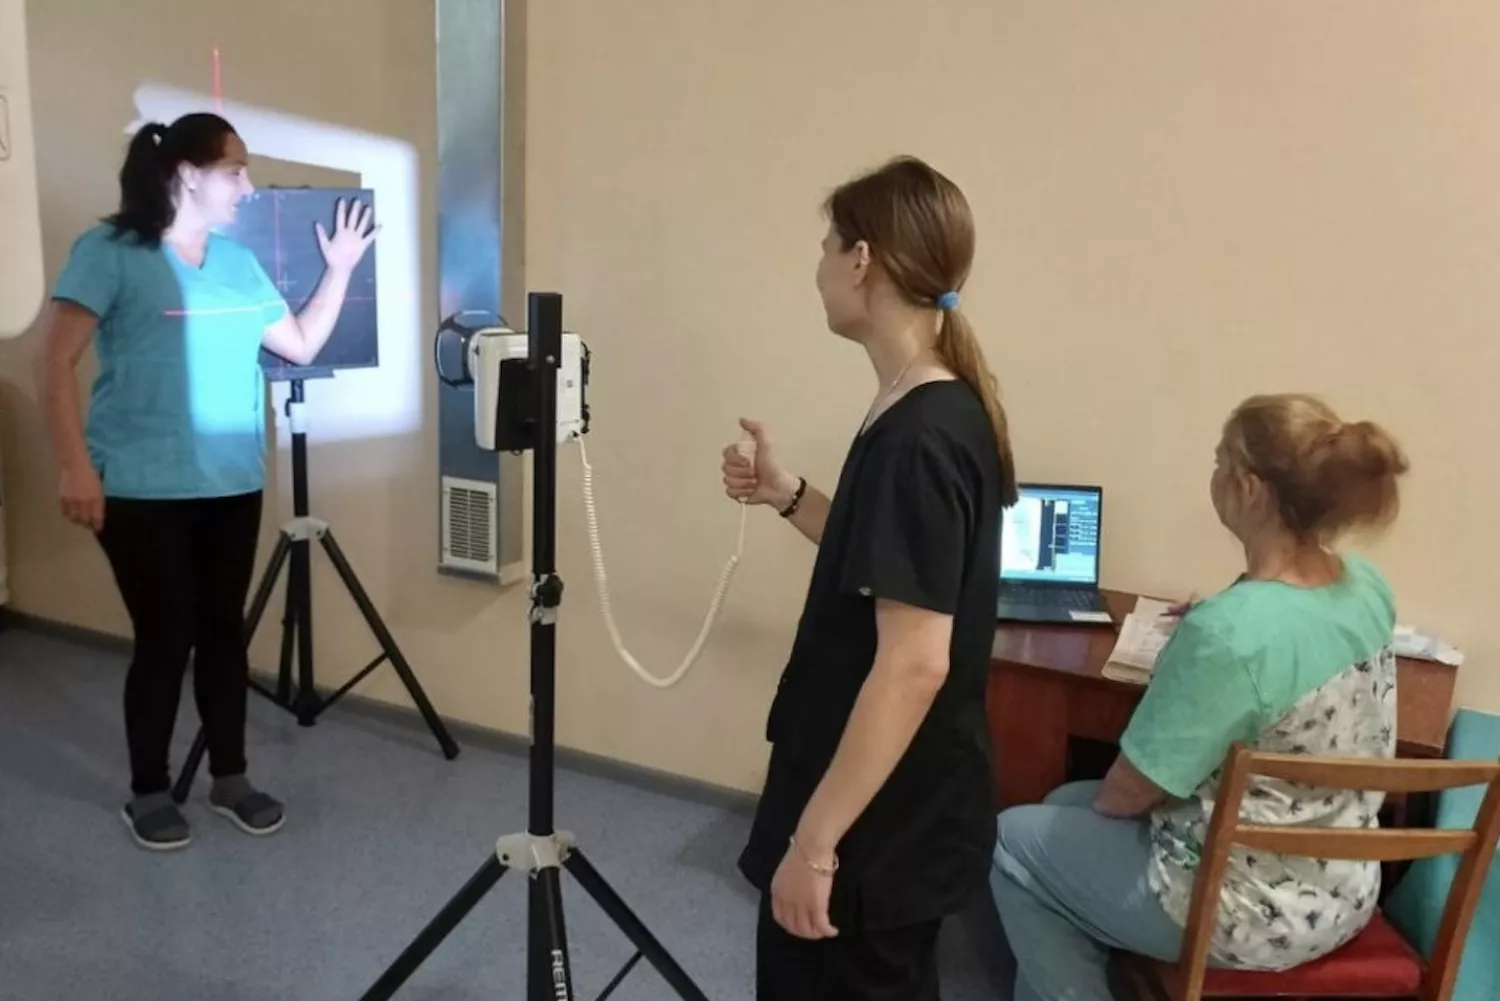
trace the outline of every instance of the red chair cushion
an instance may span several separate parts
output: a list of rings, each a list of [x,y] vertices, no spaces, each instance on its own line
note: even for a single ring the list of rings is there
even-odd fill
[[[1378,910],[1364,931],[1340,950],[1296,968],[1278,973],[1209,969],[1205,978],[1203,995],[1225,997],[1413,997],[1419,993],[1424,969],[1422,958]]]

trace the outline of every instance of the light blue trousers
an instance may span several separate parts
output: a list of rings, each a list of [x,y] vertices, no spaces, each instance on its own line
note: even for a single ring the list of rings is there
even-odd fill
[[[1149,851],[1147,822],[1106,818],[1092,809],[1099,782],[1069,784],[1055,791],[1043,804],[1014,807],[1001,813],[990,881],[993,897],[1018,966],[1015,1001],[1113,1001],[1105,971],[1109,949],[1120,949],[1166,961],[1176,960],[1181,948],[1182,930],[1159,905],[1147,882]]]

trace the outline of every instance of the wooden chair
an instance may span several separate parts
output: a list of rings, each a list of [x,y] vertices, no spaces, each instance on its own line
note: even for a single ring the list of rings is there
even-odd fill
[[[1119,976],[1141,996],[1196,1001],[1202,998],[1404,998],[1422,1001],[1449,1001],[1474,911],[1500,836],[1500,763],[1329,758],[1261,753],[1236,745],[1230,752],[1196,880],[1181,955],[1175,964],[1120,953],[1114,957]],[[1233,846],[1297,857],[1391,862],[1462,853],[1462,859],[1447,900],[1431,963],[1427,964],[1378,911],[1362,934],[1336,952],[1294,969],[1280,973],[1207,969],[1207,955],[1216,920],[1222,880]],[[1405,794],[1483,785],[1489,786],[1472,829],[1340,829],[1249,825],[1241,822],[1241,801],[1251,775],[1272,777],[1309,787]]]

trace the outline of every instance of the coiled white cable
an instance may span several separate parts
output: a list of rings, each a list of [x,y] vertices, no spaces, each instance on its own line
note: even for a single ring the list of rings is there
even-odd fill
[[[728,593],[731,580],[743,553],[747,506],[742,500],[736,548],[722,571],[698,636],[682,662],[673,673],[664,678],[652,674],[627,650],[613,615],[592,485],[592,468],[588,460],[583,440],[580,435],[577,440],[583,467],[583,493],[598,596],[602,614],[615,649],[625,663],[647,684],[663,689],[671,687],[681,681],[700,656]],[[742,454],[753,455],[753,442],[746,441],[739,444]]]

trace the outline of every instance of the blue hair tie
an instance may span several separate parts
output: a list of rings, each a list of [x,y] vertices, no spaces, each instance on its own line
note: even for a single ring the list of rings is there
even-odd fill
[[[937,305],[940,310],[947,311],[957,309],[960,301],[959,293],[956,291],[948,291],[939,296],[937,300]]]

